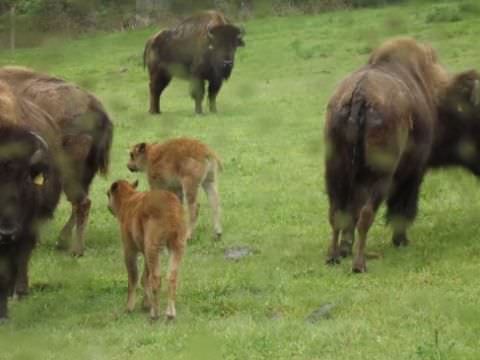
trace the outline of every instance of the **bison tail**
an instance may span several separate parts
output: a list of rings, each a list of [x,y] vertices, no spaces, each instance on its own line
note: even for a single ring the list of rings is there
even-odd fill
[[[366,105],[364,101],[359,99],[353,103],[348,121],[349,127],[353,129],[352,133],[354,134],[353,138],[352,159],[353,170],[355,174],[362,165],[363,160],[364,156],[363,152],[364,142],[365,129],[366,117]]]
[[[103,118],[101,123],[101,127],[100,136],[95,145],[95,167],[97,168],[101,175],[105,176],[108,174],[110,159],[110,152],[112,144],[113,138],[113,125],[110,119],[106,113],[103,113]]]

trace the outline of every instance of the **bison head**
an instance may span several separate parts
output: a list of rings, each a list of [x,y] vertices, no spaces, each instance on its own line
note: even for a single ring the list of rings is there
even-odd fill
[[[208,48],[211,61],[216,73],[225,79],[228,79],[233,69],[236,51],[237,47],[246,46],[243,40],[244,32],[243,28],[228,24],[227,24],[210,27],[207,28],[208,43]]]
[[[451,144],[452,149],[442,149],[438,151],[445,151],[450,150],[456,163],[464,166],[478,176],[480,176],[480,74],[474,70],[470,70],[457,74],[451,78],[440,97],[439,110],[439,116],[444,128],[442,138],[444,144]]]
[[[25,231],[30,228],[30,223],[34,217],[42,188],[47,180],[49,170],[47,154],[48,150],[46,143],[39,135],[18,128],[0,127],[0,244],[13,242]]]

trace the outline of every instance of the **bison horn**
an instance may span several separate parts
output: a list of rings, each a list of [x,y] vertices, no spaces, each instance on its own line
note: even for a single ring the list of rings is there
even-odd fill
[[[40,163],[44,157],[44,150],[42,149],[37,149],[34,153],[30,159],[30,165],[34,165]]]
[[[213,35],[211,32],[211,24],[208,24],[207,27],[207,34],[208,38],[213,39],[214,36]]]
[[[30,134],[34,136],[43,146],[46,149],[48,149],[48,145],[46,141],[39,135],[36,133],[32,131],[30,131]]]
[[[476,106],[480,105],[480,80],[476,79],[474,82],[471,94],[471,102],[472,102],[474,106]]]

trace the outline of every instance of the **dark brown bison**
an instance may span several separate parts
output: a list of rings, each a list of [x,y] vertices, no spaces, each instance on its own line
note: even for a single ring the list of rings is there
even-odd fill
[[[59,173],[54,158],[60,144],[56,143],[55,136],[58,130],[55,124],[47,114],[33,104],[16,97],[5,83],[0,82],[0,321],[7,317],[7,297],[13,294],[24,295],[28,288],[28,267],[29,259],[38,237],[38,226],[41,221],[52,216],[59,199],[61,186]]]
[[[110,149],[113,135],[113,126],[106,111],[100,102],[95,96],[76,85],[55,77],[35,72],[29,69],[13,67],[0,68],[0,79],[8,83],[14,90],[16,94],[31,101],[52,117],[59,129],[56,135],[61,142],[61,148],[63,155],[60,166],[64,191],[68,200],[72,205],[71,215],[61,232],[58,247],[62,249],[70,248],[73,255],[82,256],[84,252],[84,232],[88,219],[91,202],[88,195],[90,185],[96,173],[106,174],[108,170]],[[72,233],[75,227],[75,241],[71,241]]]
[[[474,70],[469,70],[452,76],[442,90],[439,101],[439,114],[435,129],[435,139],[429,162],[429,166],[433,168],[439,167],[456,166],[461,166],[467,169],[477,176],[480,176],[480,74]]]
[[[160,98],[161,94],[171,81],[172,77],[176,76],[189,79],[191,84],[191,95],[195,102],[195,110],[198,114],[202,113],[202,103],[205,91],[205,81],[208,81],[208,98],[211,112],[216,112],[216,98],[224,80],[229,78],[233,69],[235,55],[237,47],[244,46],[242,29],[229,23],[223,14],[217,11],[204,11],[188,18],[172,29],[164,30],[156,34],[147,41],[144,52],[144,65],[148,66],[150,82],[150,113],[160,113]]]
[[[355,72],[342,81],[328,104],[325,133],[328,148],[326,162],[326,185],[330,203],[329,218],[333,231],[327,262],[333,264],[339,262],[340,257],[349,253],[354,240],[354,229],[358,229],[359,237],[356,243],[352,270],[356,272],[366,272],[365,251],[367,234],[379,206],[385,199],[387,203],[387,218],[393,229],[393,243],[397,246],[407,245],[406,229],[416,216],[419,190],[430,156],[434,135],[434,125],[437,115],[437,99],[439,90],[447,75],[437,61],[436,54],[432,48],[409,38],[398,38],[386,42],[372,53],[368,65]],[[343,238],[339,244],[340,233]]]

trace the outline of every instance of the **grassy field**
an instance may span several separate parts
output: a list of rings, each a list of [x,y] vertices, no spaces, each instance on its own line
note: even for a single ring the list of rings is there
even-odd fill
[[[330,233],[323,176],[324,168],[323,119],[327,100],[341,78],[364,63],[371,49],[388,36],[407,34],[432,43],[451,72],[476,66],[480,63],[478,8],[473,1],[459,5],[412,5],[307,16],[256,19],[246,23],[246,47],[239,50],[233,77],[220,93],[218,115],[194,116],[187,83],[176,79],[164,94],[162,116],[148,115],[147,75],[140,63],[145,39],[157,29],[92,36],[66,42],[53,39],[40,48],[19,50],[13,58],[8,52],[0,52],[0,64],[23,64],[72,80],[95,92],[103,100],[116,124],[110,177],[96,179],[91,192],[93,203],[87,237],[87,255],[77,260],[54,250],[55,239],[68,214],[69,206],[63,199],[52,222],[45,228],[41,242],[31,262],[32,293],[26,300],[10,303],[11,320],[0,328],[0,359],[429,359],[480,359],[480,246],[479,237],[480,189],[476,178],[460,170],[430,172],[423,186],[419,216],[411,231],[412,244],[408,249],[395,250],[390,243],[390,233],[380,215],[370,233],[369,251],[381,253],[381,259],[370,261],[368,274],[352,275],[350,258],[335,268],[323,265]],[[140,309],[129,316],[125,312],[127,284],[117,224],[106,208],[106,188],[117,178],[135,179],[126,167],[128,145],[141,141],[159,141],[179,135],[194,136],[211,145],[222,156],[225,166],[220,185],[223,206],[224,238],[219,244],[211,241],[211,223],[206,198],[201,194],[201,211],[197,236],[189,245],[181,271],[176,324],[150,323]],[[224,259],[224,249],[240,245],[254,248],[254,254],[234,263]],[[329,313],[315,321],[306,320],[319,307]],[[142,189],[147,187],[145,177],[139,176]],[[166,296],[163,286],[161,305],[163,311]]]

